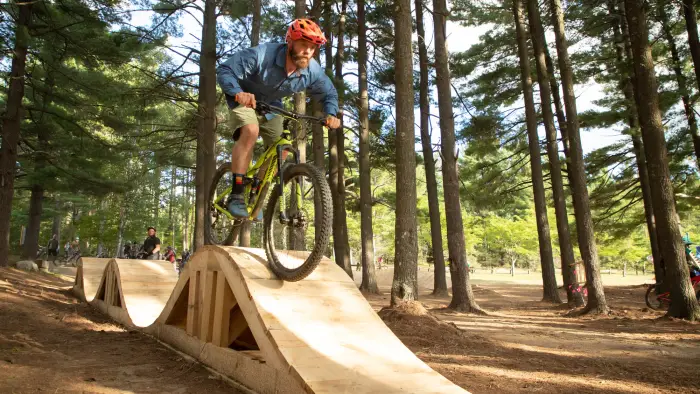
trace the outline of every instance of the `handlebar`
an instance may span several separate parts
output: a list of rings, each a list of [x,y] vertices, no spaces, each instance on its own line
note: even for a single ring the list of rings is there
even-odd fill
[[[318,117],[300,114],[277,107],[261,101],[257,101],[255,110],[262,115],[266,113],[274,113],[282,115],[291,118],[295,120],[307,120],[318,123],[322,125],[326,126],[326,119],[322,117]]]

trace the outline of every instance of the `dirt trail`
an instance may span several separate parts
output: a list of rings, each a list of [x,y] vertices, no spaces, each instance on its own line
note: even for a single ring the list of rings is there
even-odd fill
[[[614,312],[608,317],[565,317],[567,309],[540,302],[541,287],[493,282],[474,286],[478,303],[489,311],[488,317],[446,312],[443,308],[449,304],[449,298],[436,298],[426,292],[420,300],[436,317],[461,329],[460,335],[446,335],[444,328],[426,327],[413,321],[387,321],[390,327],[422,360],[449,379],[475,393],[512,393],[536,391],[550,393],[700,393],[700,324],[660,319],[662,313],[648,311],[644,304],[645,286],[606,287],[606,295]],[[377,311],[388,304],[388,295],[368,297]]]
[[[483,279],[474,288],[478,303],[489,311],[488,317],[445,312],[449,299],[429,296],[430,281],[426,277],[419,281],[423,287],[421,300],[442,323],[427,317],[413,318],[394,315],[386,322],[405,344],[433,368],[457,384],[474,393],[700,393],[700,324],[660,319],[661,313],[646,310],[642,285],[606,287],[606,295],[614,313],[606,317],[565,317],[567,309],[540,302],[541,288],[535,285]],[[123,329],[69,294],[70,282],[50,274],[30,274],[10,269],[0,269],[0,377],[0,393],[53,392],[219,393],[236,391],[198,364],[189,362],[144,334]],[[367,298],[377,311],[388,305],[391,275],[380,275],[379,285],[384,294]]]
[[[146,393],[229,393],[238,392],[227,383],[214,376],[199,364],[188,361],[148,336],[120,327],[72,296],[68,289],[71,283],[54,275],[42,273],[29,274],[12,269],[0,269],[0,377],[0,393],[48,392],[53,393],[121,393],[125,392]]]

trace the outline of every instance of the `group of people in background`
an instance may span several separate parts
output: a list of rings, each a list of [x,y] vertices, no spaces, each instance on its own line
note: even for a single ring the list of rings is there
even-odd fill
[[[188,260],[190,255],[189,251],[185,250],[182,254],[182,259],[177,259],[175,249],[171,246],[167,246],[164,252],[161,249],[161,241],[156,234],[156,228],[151,226],[147,230],[147,237],[141,245],[135,241],[127,241],[123,248],[120,257],[128,259],[165,260],[173,264],[176,272],[180,272]],[[68,261],[80,259],[80,248],[79,239],[77,238],[72,241],[67,242],[64,246],[64,260]],[[46,252],[47,260],[55,262],[59,255],[59,242],[57,234],[53,234],[46,247]],[[43,255],[43,251],[38,252]]]
[[[126,258],[152,260],[165,260],[173,264],[175,270],[179,273],[186,263],[190,255],[189,251],[185,250],[182,254],[182,259],[177,259],[175,249],[169,245],[162,253],[161,246],[161,240],[156,236],[157,228],[150,226],[147,230],[147,236],[142,245],[140,246],[135,242],[127,242],[124,247],[123,256]]]

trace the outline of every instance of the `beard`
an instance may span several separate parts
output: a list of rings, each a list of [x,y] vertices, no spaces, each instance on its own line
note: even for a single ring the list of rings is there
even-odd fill
[[[293,49],[290,49],[290,56],[297,69],[304,69],[308,67],[309,65],[309,59],[305,57],[298,52]]]

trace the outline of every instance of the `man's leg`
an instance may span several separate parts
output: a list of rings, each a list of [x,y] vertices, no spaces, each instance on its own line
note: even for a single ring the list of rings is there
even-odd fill
[[[244,218],[248,216],[244,195],[245,186],[243,182],[244,177],[250,163],[259,132],[258,117],[253,109],[245,107],[238,107],[230,110],[230,128],[237,137],[233,147],[231,160],[232,166],[232,191],[226,206],[233,217]]]

